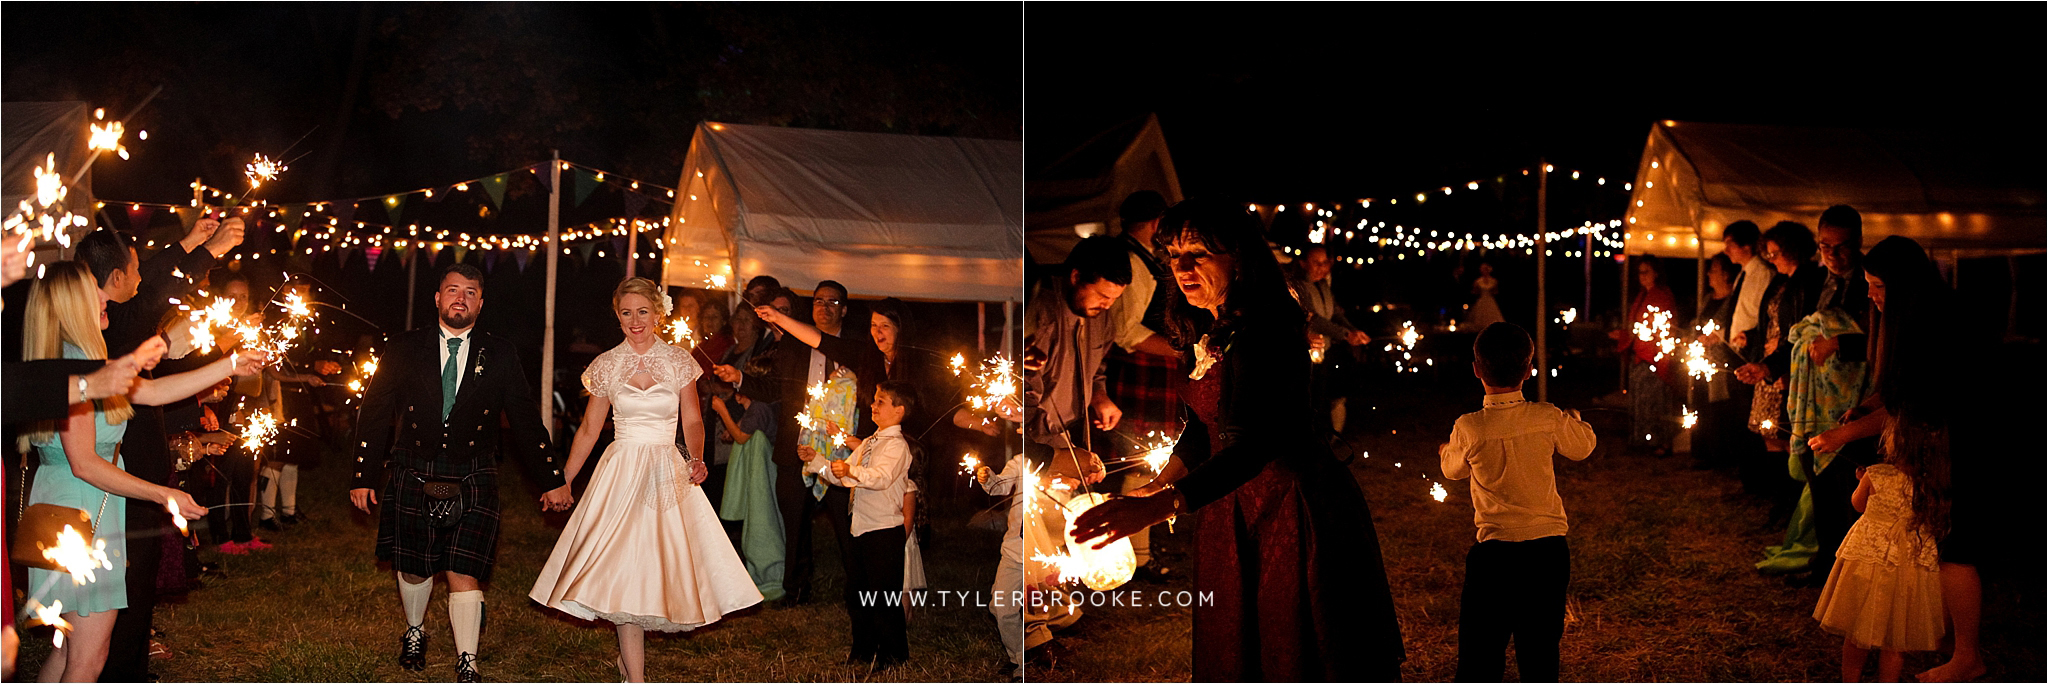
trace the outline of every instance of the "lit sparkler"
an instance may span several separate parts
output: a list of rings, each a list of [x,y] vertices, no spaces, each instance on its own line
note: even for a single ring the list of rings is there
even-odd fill
[[[1671,333],[1672,312],[1662,310],[1654,306],[1648,306],[1642,319],[1634,323],[1633,332],[1639,341],[1654,342],[1658,351],[1651,361],[1659,361],[1676,350],[1677,340]]]
[[[247,418],[241,437],[243,441],[243,447],[254,455],[261,449],[271,444],[278,433],[281,426],[277,419],[266,410],[258,410]]]
[[[1681,420],[1682,427],[1689,430],[1697,424],[1698,418],[1698,413],[1688,408],[1689,407],[1681,406],[1682,413]],[[1768,420],[1766,426],[1768,430]]]
[[[167,508],[171,518],[181,534],[189,534],[188,523],[184,517],[180,514],[180,509],[175,498],[169,498],[167,501]]]
[[[275,180],[281,172],[288,170],[288,167],[279,161],[268,159],[265,155],[257,153],[253,161],[245,166],[245,175],[250,180],[252,190],[259,187],[266,182]]]
[[[72,576],[73,584],[82,585],[96,581],[96,569],[112,570],[113,566],[106,553],[106,542],[102,539],[95,539],[89,545],[83,535],[70,525],[65,525],[59,534],[56,546],[42,548],[42,556],[57,564]]]
[[[965,369],[965,360],[963,354],[957,353],[950,358],[949,367],[954,376],[959,376]]]
[[[687,317],[678,318],[670,324],[668,332],[669,341],[673,345],[687,349],[693,348],[696,344],[696,334],[690,325]]]
[[[1446,500],[1448,493],[1441,483],[1433,481],[1430,494],[1435,501],[1442,502]]]
[[[62,648],[66,633],[71,629],[72,625],[62,618],[63,606],[61,600],[52,602],[52,605],[44,606],[34,599],[30,599],[29,606],[33,611],[38,622],[55,628],[52,639],[54,648]]]
[[[1177,443],[1177,438],[1170,438],[1158,431],[1153,431],[1147,434],[1148,441],[1144,446],[1140,458],[1153,473],[1158,474],[1163,472],[1163,468],[1168,462]]]
[[[370,356],[358,366],[358,377],[350,379],[347,386],[355,399],[360,399],[367,385],[371,381],[378,369],[378,359],[373,350]]]
[[[960,463],[962,473],[973,476],[981,466],[980,460],[973,453],[963,454]]]
[[[984,360],[981,365],[981,372],[975,376],[971,388],[972,393],[966,399],[977,411],[989,411],[1006,400],[1016,403],[1019,386],[1011,361],[1000,353],[990,359]]]

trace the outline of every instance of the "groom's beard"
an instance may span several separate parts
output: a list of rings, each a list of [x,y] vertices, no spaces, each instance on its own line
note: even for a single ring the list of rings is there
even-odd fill
[[[469,327],[475,323],[476,316],[473,312],[465,315],[442,312],[439,317],[442,323],[452,329],[461,329]]]

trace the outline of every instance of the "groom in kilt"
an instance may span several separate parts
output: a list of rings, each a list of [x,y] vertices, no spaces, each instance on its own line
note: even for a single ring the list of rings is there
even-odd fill
[[[393,565],[408,627],[401,639],[400,666],[416,672],[425,668],[426,637],[423,626],[435,576],[447,573],[450,619],[457,652],[456,681],[482,681],[475,662],[484,613],[481,586],[493,570],[500,518],[496,464],[501,450],[516,454],[533,482],[546,492],[540,499],[544,510],[566,510],[572,501],[515,348],[509,341],[473,329],[483,298],[482,273],[473,267],[457,263],[443,270],[434,298],[439,320],[434,328],[408,332],[392,339],[364,396],[356,429],[356,469],[350,495],[355,506],[367,513],[380,502],[377,558]]]

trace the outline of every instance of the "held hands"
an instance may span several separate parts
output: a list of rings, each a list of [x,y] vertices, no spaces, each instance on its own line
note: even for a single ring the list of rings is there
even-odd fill
[[[196,220],[188,233],[181,241],[187,250],[195,249],[209,240],[220,225],[220,221],[209,213]]]
[[[243,242],[245,222],[239,219],[230,219],[223,222],[218,222],[219,229],[213,231],[205,244],[206,249],[218,258],[230,251]]]
[[[797,453],[800,460],[806,462],[813,460],[819,456],[813,447],[806,445],[800,445],[797,449]]]
[[[696,485],[700,485],[708,478],[708,467],[703,460],[693,460],[691,462],[692,467],[690,479],[691,484]]]
[[[369,506],[379,503],[375,490],[368,488],[356,488],[350,490],[350,500],[356,508],[365,513],[370,513]]]
[[[540,499],[542,511],[554,511],[567,510],[572,507],[574,500],[570,490],[570,485],[566,484],[562,486],[544,493]]]
[[[1348,332],[1346,337],[1349,344],[1353,346],[1363,346],[1369,344],[1372,339],[1369,335],[1361,331],[1354,331]]]

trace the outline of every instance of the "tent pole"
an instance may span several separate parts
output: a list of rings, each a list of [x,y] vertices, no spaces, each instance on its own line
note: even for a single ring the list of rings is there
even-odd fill
[[[1535,364],[1538,401],[1547,401],[1548,357],[1547,335],[1548,325],[1547,282],[1547,252],[1549,245],[1547,233],[1547,188],[1548,170],[1546,159],[1538,158],[1539,184],[1537,198],[1537,226],[1538,242],[1534,254],[1537,260],[1537,278],[1535,354]]]
[[[1012,352],[1012,322],[1015,299],[1006,299],[1003,304],[1003,316],[1002,337],[1000,345],[1001,353],[1007,358],[1016,359]]]
[[[407,274],[408,280],[407,284],[405,330],[409,331],[413,329],[414,313],[416,302],[417,266],[419,246],[415,245],[410,250],[407,256]]]
[[[1620,271],[1621,315],[1620,326],[1624,334],[1630,334],[1633,321],[1628,318],[1632,313],[1632,305],[1629,296],[1630,277],[1633,272],[1634,264],[1630,261],[1626,252],[1626,233]],[[1624,350],[1618,357],[1619,386],[1624,395],[1628,392],[1629,385],[1628,377],[1629,365],[1634,361],[1633,350]]]
[[[987,351],[986,334],[987,326],[986,322],[987,312],[987,302],[976,302],[978,318],[977,336],[977,350],[980,355],[985,356]]]
[[[560,253],[559,209],[561,170],[559,150],[551,150],[548,223],[548,238],[545,242],[547,276],[545,294],[540,402],[542,424],[552,438],[554,434],[553,395],[554,387],[555,315],[558,272],[557,266]]]
[[[1582,254],[1584,258],[1583,275],[1584,296],[1583,309],[1580,316],[1592,317],[1592,290],[1593,250],[1591,249],[1592,233],[1588,232],[1584,237],[1582,244]]]

